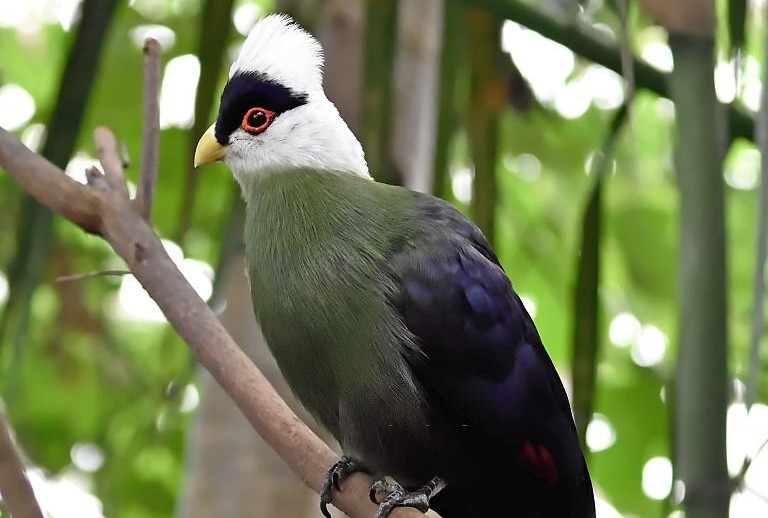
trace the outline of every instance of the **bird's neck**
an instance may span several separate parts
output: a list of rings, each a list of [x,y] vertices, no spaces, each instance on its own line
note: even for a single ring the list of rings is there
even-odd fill
[[[243,187],[243,195],[247,205],[247,221],[246,246],[253,247],[255,255],[266,254],[261,259],[281,263],[286,256],[305,253],[311,256],[321,256],[334,253],[333,248],[347,245],[346,241],[338,239],[340,233],[356,235],[361,225],[371,225],[370,219],[378,216],[360,208],[368,205],[365,192],[372,181],[347,174],[311,169],[291,169],[251,178]]]
[[[259,177],[244,185],[243,194],[247,204],[247,220],[246,245],[253,248],[254,255],[260,255],[262,260],[283,263],[286,257],[305,253],[314,260],[339,254],[378,255],[381,250],[370,250],[375,246],[381,246],[405,231],[398,226],[409,206],[410,198],[407,191],[376,183],[368,179],[341,173],[310,169],[297,169]]]
[[[347,210],[356,203],[355,194],[361,183],[368,184],[371,180],[344,172],[292,167],[256,176],[251,176],[246,183],[241,184],[243,196],[248,206],[248,213],[261,220],[259,224],[268,226],[270,232],[276,230],[275,226],[290,225],[295,226],[291,229],[295,234],[296,228],[314,227],[326,221],[337,210]]]

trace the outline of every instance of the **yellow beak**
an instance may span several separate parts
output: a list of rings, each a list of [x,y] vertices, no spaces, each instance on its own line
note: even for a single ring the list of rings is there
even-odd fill
[[[201,137],[197,145],[194,157],[194,167],[196,168],[202,165],[214,162],[222,159],[227,149],[219,143],[215,136],[215,123],[208,128],[208,129]]]

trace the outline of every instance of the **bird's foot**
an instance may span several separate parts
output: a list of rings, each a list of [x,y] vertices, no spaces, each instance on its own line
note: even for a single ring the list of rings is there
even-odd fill
[[[428,484],[414,491],[407,491],[403,487],[396,483],[383,480],[376,481],[371,487],[369,498],[375,503],[380,506],[375,518],[386,518],[395,507],[413,507],[424,513],[429,510],[429,503],[431,499],[445,487],[445,483],[440,477],[434,477]],[[389,493],[380,503],[376,498],[376,494],[380,492]]]
[[[340,483],[348,476],[353,473],[360,471],[368,473],[367,468],[357,460],[343,455],[335,464],[328,469],[325,480],[320,495],[320,506],[322,514],[327,518],[332,518],[326,506],[332,502],[333,492],[334,487],[337,491],[341,491]]]

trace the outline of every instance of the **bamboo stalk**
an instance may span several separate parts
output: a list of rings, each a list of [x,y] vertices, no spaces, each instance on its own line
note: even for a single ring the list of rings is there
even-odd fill
[[[746,43],[747,0],[730,0],[728,3],[728,15],[729,41],[730,52],[732,56],[738,56]]]
[[[389,141],[392,111],[397,108],[391,104],[392,96],[392,87],[396,37],[398,0],[371,0],[367,2],[366,23],[366,37],[364,63],[363,121],[361,137],[370,171],[376,180],[392,184],[402,184],[401,174],[393,170],[389,154]]]
[[[748,408],[752,406],[757,400],[761,362],[760,352],[764,326],[764,309],[766,292],[765,271],[768,254],[768,53],[764,59],[764,64],[761,106],[756,122],[756,140],[761,151],[761,170],[757,222],[756,256],[753,285],[753,303],[751,319],[751,325],[750,348],[748,364],[748,373],[745,394],[745,401]],[[763,47],[768,51],[768,33]],[[764,14],[768,19],[768,10]]]
[[[459,0],[445,0],[444,6],[443,19],[442,52],[440,66],[440,75],[438,91],[438,111],[436,132],[435,152],[433,170],[433,194],[445,198],[451,193],[450,176],[450,143],[457,130],[456,95],[456,84],[458,80],[462,50],[464,45],[463,30],[464,9]]]
[[[467,115],[467,131],[470,151],[474,165],[474,174],[471,207],[473,220],[483,232],[492,245],[495,240],[495,217],[497,202],[496,166],[500,115],[506,104],[506,87],[500,64],[501,52],[499,44],[501,21],[486,10],[470,8],[467,12],[467,26],[470,72],[470,90],[469,109]]]
[[[727,314],[725,217],[722,171],[723,143],[717,138],[723,121],[721,109],[716,99],[713,80],[714,44],[712,37],[673,35],[669,38],[675,64],[670,83],[670,92],[676,107],[677,125],[676,165],[680,202],[679,311],[679,341],[675,390],[675,476],[685,483],[685,515],[700,518],[727,516],[731,489],[726,464],[725,430],[728,386],[726,318]]]
[[[195,98],[194,123],[188,134],[188,152],[186,156],[193,157],[199,138],[209,125],[211,109],[219,89],[219,78],[225,63],[225,51],[228,39],[232,29],[231,16],[234,0],[206,0],[199,18],[199,33],[197,55],[200,60],[200,77]],[[184,187],[174,240],[181,242],[190,224],[199,183],[199,175],[196,174],[191,160],[188,161]]]
[[[395,61],[393,71],[393,89],[391,101],[391,110],[395,116],[391,118],[391,123],[388,146],[390,159],[395,171],[401,176],[403,186],[416,191],[431,192],[434,184],[433,170],[438,112],[438,99],[440,64],[440,50],[444,4],[444,0],[421,0],[417,2],[404,2],[399,5]]]

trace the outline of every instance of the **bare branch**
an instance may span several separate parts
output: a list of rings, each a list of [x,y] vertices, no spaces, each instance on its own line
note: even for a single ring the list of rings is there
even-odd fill
[[[139,214],[147,221],[151,221],[151,213],[154,187],[156,182],[158,159],[159,137],[159,92],[161,47],[156,40],[150,38],[145,41],[144,52],[143,111],[142,146],[142,153],[140,163],[140,173],[136,196],[134,203]]]
[[[4,414],[0,411],[0,494],[10,514],[15,518],[43,518],[43,514],[36,499],[31,485],[25,473],[24,467],[15,446],[10,429]]]
[[[123,192],[122,171],[115,164],[114,139],[107,129],[97,129],[95,137],[111,189],[105,190],[84,186],[65,176],[63,172],[26,148],[11,134],[0,128],[0,165],[30,193],[53,210],[79,224],[88,224],[87,229],[102,229],[102,234],[125,261],[137,279],[159,306],[170,323],[187,343],[196,357],[235,402],[256,430],[286,462],[302,481],[317,492],[321,489],[327,468],[337,460],[337,455],[325,444],[294,414],[261,373],[229,336],[217,318],[181,274],[150,227]],[[373,516],[377,507],[367,499],[372,479],[361,473],[355,473],[343,482],[344,491],[334,494],[334,504],[350,516],[360,518]],[[424,518],[423,514],[412,508],[398,508],[390,514],[391,518]],[[67,190],[70,194],[64,198],[61,193]]]
[[[132,272],[125,270],[99,270],[101,271],[96,271],[74,274],[59,276],[54,279],[58,283],[75,281],[105,276],[117,276],[130,275]]]
[[[104,176],[111,189],[115,191],[124,197],[128,198],[128,191],[123,169],[123,162],[117,149],[117,142],[113,134],[108,128],[102,127],[97,127],[94,131],[93,136],[97,151],[98,156],[104,170]]]

